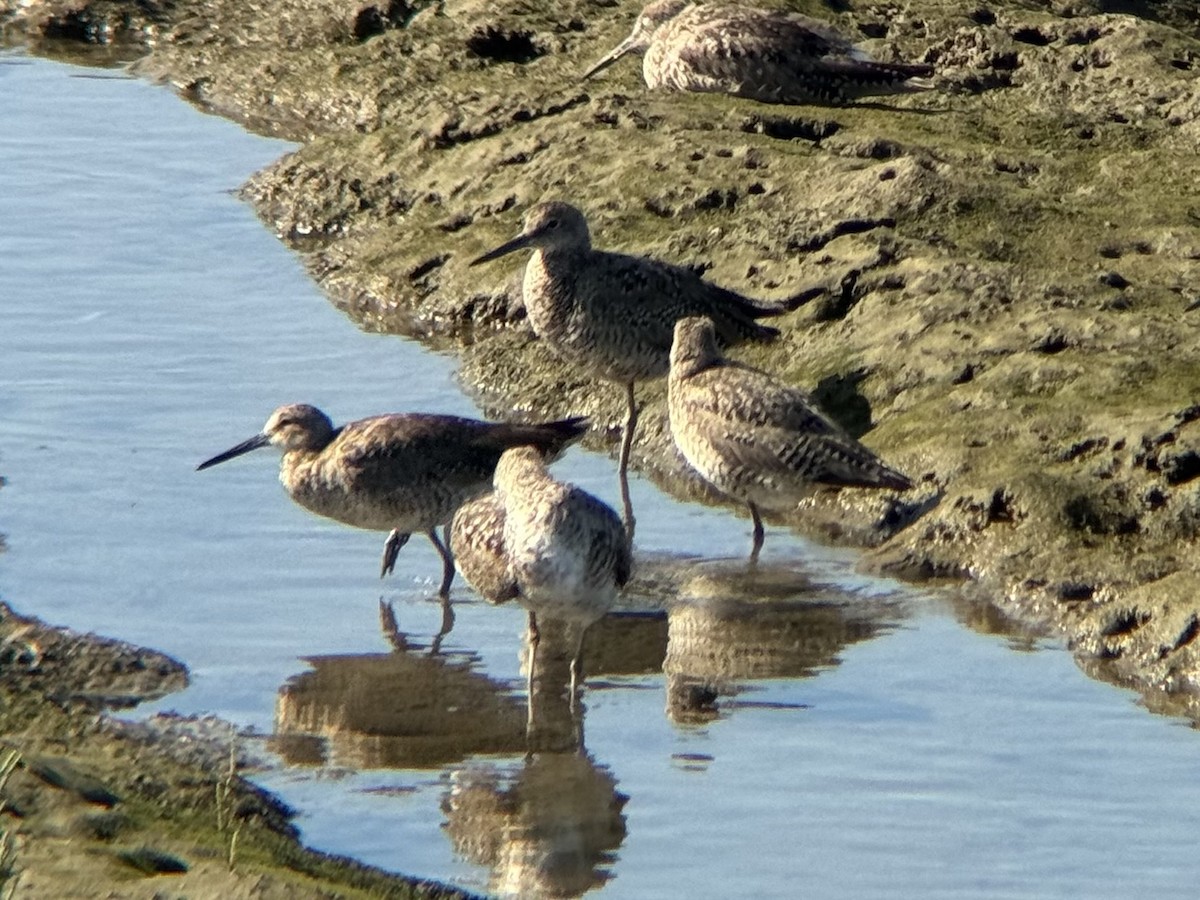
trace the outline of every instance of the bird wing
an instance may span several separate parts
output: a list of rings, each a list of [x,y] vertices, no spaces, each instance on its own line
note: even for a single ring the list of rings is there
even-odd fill
[[[759,371],[729,361],[693,376],[687,401],[690,416],[704,419],[697,425],[713,441],[722,457],[783,485],[799,476],[805,480],[836,485],[906,488],[912,485],[906,477],[883,464],[878,457],[819,409],[805,392],[780,383]]]
[[[885,92],[906,79],[933,74],[932,65],[879,62],[825,23],[797,14],[734,7],[716,9],[694,24],[670,47],[680,64],[710,90],[719,90],[768,102],[806,102]]]
[[[689,22],[681,21],[678,28],[688,34],[677,37],[680,59],[704,71],[738,78],[745,74],[747,60],[755,60],[784,67],[798,60],[815,60],[830,56],[862,54],[854,44],[825,23],[799,14],[788,14],[760,9],[731,6],[710,8]]]
[[[587,522],[592,523],[592,534],[588,555],[588,570],[597,574],[611,572],[617,586],[622,587],[628,582],[632,572],[632,557],[625,527],[617,513],[605,503],[582,489],[571,486],[569,493],[569,502]]]
[[[695,397],[715,414],[734,425],[753,428],[766,427],[813,434],[845,434],[843,428],[821,410],[806,392],[782,383],[761,371],[730,360],[724,360],[690,378],[695,390]]]
[[[336,436],[336,461],[357,487],[382,491],[436,482],[463,488],[489,479],[502,450],[495,447],[487,440],[488,424],[458,417],[414,414],[399,414],[369,418],[346,424]]]
[[[602,295],[593,297],[602,321],[610,321],[624,333],[636,333],[638,340],[664,352],[669,352],[673,337],[674,322],[680,318],[702,315],[712,319],[722,344],[729,345],[746,339],[767,340],[778,335],[777,329],[757,324],[756,318],[780,314],[779,305],[746,297],[734,291],[706,281],[691,268],[650,258],[599,251],[595,256],[597,265],[603,266],[607,277],[594,282],[607,285]],[[612,315],[614,302],[619,302],[619,316]]]

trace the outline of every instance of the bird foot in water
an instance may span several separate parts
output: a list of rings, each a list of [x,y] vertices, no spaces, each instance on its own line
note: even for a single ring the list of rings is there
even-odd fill
[[[382,578],[393,572],[396,560],[400,550],[408,541],[411,535],[393,530],[389,534],[385,542],[383,553],[380,577]]]

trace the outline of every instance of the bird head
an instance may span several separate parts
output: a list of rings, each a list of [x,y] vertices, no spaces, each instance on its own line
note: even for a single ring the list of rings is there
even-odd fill
[[[708,368],[722,359],[717,342],[715,327],[711,319],[704,317],[690,317],[676,320],[670,354],[670,371],[672,377],[678,376],[687,377]]]
[[[635,21],[633,29],[629,36],[616,47],[591,67],[581,76],[581,80],[586,80],[614,63],[628,53],[643,53],[647,50],[657,31],[661,26],[672,19],[691,4],[687,0],[659,0],[646,6]]]
[[[515,491],[519,491],[521,485],[540,480],[548,476],[544,458],[533,446],[518,446],[506,450],[501,456],[496,468],[493,480],[494,486],[501,496],[511,496]]]
[[[475,266],[501,257],[522,249],[530,248],[554,250],[586,250],[590,248],[590,235],[585,217],[576,207],[561,201],[551,201],[537,204],[526,213],[522,233],[515,238],[473,260],[470,265]]]
[[[200,471],[267,445],[279,447],[285,452],[297,450],[319,450],[329,443],[335,430],[329,418],[320,410],[308,404],[291,404],[275,409],[259,434],[205,461],[196,468]]]

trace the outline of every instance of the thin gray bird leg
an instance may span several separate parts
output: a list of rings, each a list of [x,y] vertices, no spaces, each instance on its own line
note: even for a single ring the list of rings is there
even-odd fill
[[[764,540],[764,526],[759,512],[755,503],[747,503],[753,519],[753,541],[752,550],[750,556],[750,562],[752,565],[757,563]]]
[[[534,682],[537,651],[540,640],[540,635],[535,614],[531,609],[528,613],[528,634],[530,646],[529,668],[527,686],[527,735],[531,734],[534,727]]]
[[[586,626],[580,630],[574,654],[571,661],[570,678],[570,708],[573,714],[578,710],[577,690],[582,677],[582,666],[583,644],[587,630]]]
[[[633,382],[626,382],[627,416],[623,431],[619,457],[618,473],[627,539],[632,547],[635,523],[629,489],[627,469],[638,415]]]
[[[435,529],[431,529],[425,534],[438,551],[443,561],[443,579],[437,596],[448,599],[451,584],[455,574],[455,567],[453,557],[446,545],[438,536]]]

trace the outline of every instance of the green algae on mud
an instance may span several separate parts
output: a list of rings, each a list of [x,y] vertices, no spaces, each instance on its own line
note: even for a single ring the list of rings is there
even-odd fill
[[[780,298],[819,284],[827,294],[786,321],[783,340],[743,357],[798,384],[827,386],[823,399],[871,445],[922,482],[897,502],[855,494],[822,494],[790,522],[831,539],[876,546],[870,564],[901,575],[973,577],[1009,612],[1060,631],[1078,651],[1149,691],[1171,690],[1196,715],[1200,566],[1190,553],[1200,522],[1200,459],[1194,450],[1200,368],[1195,286],[1200,279],[1200,211],[1191,178],[1200,131],[1200,29],[1185,3],[1146,4],[1152,18],[1104,14],[1099,3],[865,3],[838,15],[804,3],[884,56],[933,62],[941,91],[844,108],[770,107],[721,96],[651,94],[632,63],[583,84],[578,74],[625,35],[636,9],[568,0],[499,11],[493,4],[413,5],[409,17],[331,2],[200,0],[157,9],[151,24],[128,28],[149,50],[135,70],[168,82],[207,108],[308,142],[251,181],[244,193],[279,234],[299,250],[328,294],[362,327],[462,344],[464,380],[492,411],[592,415],[602,430],[592,440],[615,441],[620,401],[567,374],[523,324],[517,260],[482,273],[465,262],[515,233],[525,206],[558,195],[586,209],[598,245],[705,267],[710,278],[745,292]],[[662,385],[650,385],[634,462],[676,491],[705,495],[672,453],[662,414]],[[8,25],[35,36],[62,3],[9,3]],[[81,7],[111,16],[139,5],[106,0]]]

